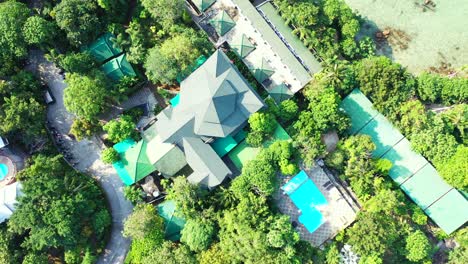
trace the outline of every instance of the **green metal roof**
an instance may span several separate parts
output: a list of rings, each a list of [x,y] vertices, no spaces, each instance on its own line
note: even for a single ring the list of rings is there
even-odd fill
[[[216,17],[211,20],[210,21],[210,22],[213,26],[219,35],[222,36],[226,34],[229,31],[235,26],[235,23],[226,11],[223,10],[223,11],[219,13]]]
[[[357,89],[356,89],[343,100],[340,106],[351,118],[352,126],[350,130],[353,134],[357,132],[370,135],[377,147],[372,156],[385,158],[391,161],[393,165],[389,173],[390,177],[399,184],[403,191],[419,206],[448,234],[452,232],[465,223],[468,219],[468,204],[465,198],[444,181],[433,166],[423,157],[412,150],[409,141],[400,134],[381,114],[374,110],[369,100]]]
[[[292,91],[283,83],[280,83],[282,84],[276,86],[269,91],[268,91],[270,96],[274,99],[277,104],[281,103],[283,101],[288,99],[292,97],[293,95]]]
[[[258,80],[257,81],[261,83],[267,79],[272,75],[273,75],[275,71],[274,70],[268,63],[265,58],[262,58],[260,65],[256,65],[254,69],[252,70],[253,72],[254,77]]]
[[[136,74],[133,69],[132,65],[127,61],[125,53],[107,62],[101,66],[101,68],[108,77],[113,80],[116,81],[125,76],[136,76]]]
[[[112,34],[108,32],[103,35],[96,40],[91,44],[84,49],[89,52],[100,62],[102,62],[106,60],[122,53],[122,51],[118,45],[116,43],[116,39]]]
[[[126,150],[121,156],[121,161],[131,180],[131,184],[135,183],[142,179],[151,173],[156,170],[156,169],[150,161],[147,154],[147,144],[145,140],[141,140],[135,145]]]
[[[218,155],[219,157],[223,157],[224,156],[232,150],[238,143],[232,136],[226,136],[228,137],[221,138],[217,138],[211,145],[213,149]]]
[[[261,34],[263,39],[268,43],[281,59],[288,67],[301,83],[303,85],[307,84],[312,78],[312,77],[299,61],[288,48],[282,40],[278,36],[275,32],[268,24],[249,0],[232,0],[240,9],[242,14],[248,18],[253,25]]]
[[[231,48],[236,52],[236,54],[242,58],[244,58],[254,50],[255,50],[255,46],[251,43],[248,37],[244,34],[242,34],[241,38],[234,43],[231,44]]]
[[[453,189],[450,191],[425,210],[427,214],[439,227],[443,229],[445,233],[449,234],[457,230],[457,229],[465,224],[468,218],[468,201],[455,189]],[[447,210],[448,207],[451,210]]]
[[[308,68],[311,73],[316,73],[322,70],[321,64],[317,59],[298,37],[292,33],[292,30],[278,13],[277,9],[273,5],[271,2],[266,2],[258,8],[264,13],[267,18],[280,33],[295,52],[302,60],[302,63]]]
[[[165,238],[172,241],[176,241],[180,240],[181,235],[179,234],[184,227],[186,221],[182,217],[176,216],[176,211],[177,211],[175,202],[171,200],[167,200],[157,206],[158,212],[160,216],[164,219],[165,225]]]
[[[415,173],[425,165],[429,162],[426,159],[412,150],[410,143],[406,138],[404,138],[386,153],[382,158],[387,159],[391,161],[393,165],[390,170],[389,175],[393,180],[399,184],[401,184]]]
[[[209,8],[212,4],[216,2],[216,0],[192,0],[192,2],[196,5],[198,9],[202,12]]]
[[[374,158],[379,158],[394,145],[404,138],[404,137],[383,115],[379,114],[366,125],[366,126],[361,129],[359,133],[365,134],[371,136],[372,139],[376,146],[376,148],[372,154]]]
[[[371,101],[365,96],[361,93],[359,89],[354,89],[340,104],[341,109],[344,110],[351,119],[351,125],[349,130],[348,130],[350,134],[355,134],[365,125],[372,119],[380,113],[374,109]]]
[[[450,190],[451,186],[446,183],[439,175],[435,169],[430,163],[426,165],[415,174],[404,182],[401,186],[402,190],[407,193],[410,198],[424,210],[425,209]]]

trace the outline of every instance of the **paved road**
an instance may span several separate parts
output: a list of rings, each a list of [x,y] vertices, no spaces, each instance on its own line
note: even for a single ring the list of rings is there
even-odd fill
[[[111,263],[123,263],[129,248],[130,241],[122,236],[123,224],[124,220],[132,211],[133,206],[130,202],[126,200],[123,194],[123,185],[115,171],[111,166],[103,163],[100,159],[100,155],[102,148],[99,141],[95,138],[78,142],[65,137],[63,145],[70,152],[77,162],[75,168],[92,176],[100,183],[109,202],[113,221],[110,239],[107,244],[103,254],[99,257],[98,264]],[[56,99],[56,103],[48,107],[47,117],[51,125],[61,134],[67,135],[75,116],[66,111],[63,102],[63,92],[66,86],[61,75],[55,65],[45,60],[41,52],[31,52],[28,68],[33,71],[39,74],[40,78],[47,83],[53,94]]]

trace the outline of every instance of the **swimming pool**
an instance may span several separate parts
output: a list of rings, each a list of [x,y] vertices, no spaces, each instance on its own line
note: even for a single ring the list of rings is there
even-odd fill
[[[303,170],[280,188],[290,197],[292,201],[301,212],[301,214],[298,219],[306,228],[311,233],[318,229],[324,222],[323,216],[317,208],[317,206],[323,206],[328,204],[326,199],[314,183]]]
[[[4,179],[8,173],[8,168],[6,164],[0,163],[0,181]]]

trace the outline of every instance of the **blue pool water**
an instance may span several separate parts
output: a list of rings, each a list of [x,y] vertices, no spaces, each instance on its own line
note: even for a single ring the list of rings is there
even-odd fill
[[[0,180],[3,180],[8,173],[8,169],[7,165],[6,165],[2,163],[0,163]]]
[[[309,178],[305,172],[302,171],[298,174],[282,187],[286,194],[288,194],[295,205],[301,211],[301,215],[299,216],[299,220],[306,228],[310,233],[312,233],[323,224],[324,220],[322,215],[316,207],[319,206],[327,205],[328,203],[326,199],[315,184]]]
[[[118,161],[114,163],[113,162],[113,166],[124,183],[126,186],[133,184],[133,181],[127,171],[126,171],[124,163],[122,161]],[[122,155],[122,154],[136,143],[133,139],[127,139],[114,145],[113,147],[118,153]]]

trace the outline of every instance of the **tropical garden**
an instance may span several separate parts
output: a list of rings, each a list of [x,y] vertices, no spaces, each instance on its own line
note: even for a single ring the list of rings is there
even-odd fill
[[[187,221],[178,243],[164,239],[164,222],[153,205],[143,204],[140,191],[131,188],[126,189],[126,196],[135,203],[135,208],[124,224],[124,236],[133,239],[126,263],[339,263],[339,250],[346,243],[360,256],[360,263],[431,263],[434,259],[450,263],[468,263],[468,233],[465,227],[447,237],[387,176],[392,163],[386,160],[373,160],[370,154],[376,146],[369,137],[348,135],[349,119],[339,108],[340,101],[357,86],[372,101],[376,109],[384,115],[411,141],[413,149],[428,159],[448,183],[461,191],[468,191],[467,163],[468,69],[455,69],[456,74],[450,77],[428,72],[413,76],[402,66],[384,57],[375,56],[373,41],[371,37],[356,39],[362,22],[342,0],[273,0],[287,23],[308,48],[323,60],[323,69],[302,92],[278,105],[267,100],[269,108],[252,116],[249,121],[247,143],[258,148],[270,137],[277,121],[292,137],[292,141],[278,141],[262,150],[258,156],[244,167],[239,177],[210,192],[188,182],[183,175],[166,182],[167,199],[175,201],[180,215]],[[42,98],[44,87],[25,67],[30,50],[41,50],[47,58],[66,72],[64,101],[67,110],[77,116],[70,131],[79,140],[104,131],[113,144],[130,137],[137,139],[138,135],[135,131],[138,113],[126,113],[113,120],[102,120],[102,114],[121,102],[138,89],[138,84],[147,81],[161,87],[177,86],[177,79],[200,55],[209,55],[214,49],[205,34],[196,28],[187,12],[184,0],[64,0],[22,1],[8,0],[0,2],[0,133],[30,154],[25,168],[17,177],[23,184],[24,196],[18,200],[17,210],[8,222],[0,225],[0,263],[95,263],[106,241],[111,221],[102,191],[92,178],[76,171],[65,163],[52,144],[45,126],[46,108]],[[321,250],[300,239],[287,217],[278,212],[272,196],[278,187],[276,173],[293,174],[297,172],[299,163],[311,168],[319,158],[353,189],[362,207],[355,222],[339,234]],[[106,32],[112,33],[137,72],[136,77],[112,81],[99,69],[97,60],[81,49]],[[335,151],[328,153],[321,137],[332,130],[341,138]],[[436,244],[444,238],[456,241],[457,247],[441,251]],[[110,147],[103,155],[103,161],[113,163],[119,157]]]

